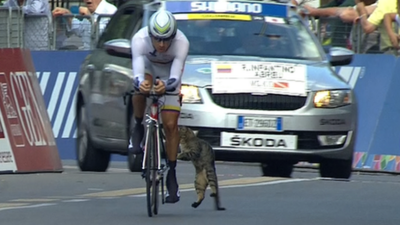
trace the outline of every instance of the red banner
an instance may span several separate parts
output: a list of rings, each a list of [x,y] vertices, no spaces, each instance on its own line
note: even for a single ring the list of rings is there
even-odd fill
[[[21,49],[0,49],[0,98],[2,101],[0,108],[4,122],[4,126],[11,146],[14,158],[16,162],[17,172],[62,171],[62,166],[53,134],[50,122],[30,54],[29,50]]]

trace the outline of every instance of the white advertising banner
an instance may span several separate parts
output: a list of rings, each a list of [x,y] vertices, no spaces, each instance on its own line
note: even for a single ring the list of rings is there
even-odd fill
[[[10,144],[9,137],[8,133],[4,125],[4,120],[1,112],[0,115],[0,172],[7,171],[16,171],[17,169],[16,163],[15,160],[12,149]]]

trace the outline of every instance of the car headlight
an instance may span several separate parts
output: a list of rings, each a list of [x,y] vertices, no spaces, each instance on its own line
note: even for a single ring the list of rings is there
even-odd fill
[[[318,108],[333,108],[351,104],[352,102],[351,90],[327,90],[325,91],[317,91],[314,97],[314,106]]]
[[[192,103],[190,104],[197,103],[202,103],[202,101],[201,97],[199,93],[199,90],[197,86],[187,85],[183,84],[181,87],[182,101],[182,103]]]

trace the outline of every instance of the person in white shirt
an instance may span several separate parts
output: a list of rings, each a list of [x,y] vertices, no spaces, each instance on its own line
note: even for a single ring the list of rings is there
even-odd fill
[[[80,15],[88,16],[92,16],[92,20],[86,19],[80,20],[76,18],[70,19],[67,28],[68,32],[71,32],[82,38],[83,46],[83,50],[87,50],[91,49],[91,45],[92,41],[91,37],[92,29],[92,24],[99,21],[99,29],[98,36],[103,32],[110,19],[109,17],[105,17],[98,20],[99,15],[107,15],[111,16],[117,11],[117,7],[109,3],[105,0],[84,0],[86,7],[80,7],[79,10]],[[69,10],[64,8],[55,8],[53,11],[53,16],[66,15],[72,14]]]

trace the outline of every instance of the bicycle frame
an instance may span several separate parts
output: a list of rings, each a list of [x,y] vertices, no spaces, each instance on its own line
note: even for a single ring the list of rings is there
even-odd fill
[[[146,149],[147,143],[147,138],[149,134],[150,129],[150,126],[154,126],[156,130],[156,140],[155,138],[157,149],[157,170],[161,170],[161,149],[160,142],[161,138],[160,136],[159,115],[159,111],[158,113],[159,108],[158,97],[152,97],[152,102],[150,108],[150,116],[147,112],[146,115],[146,121],[147,125],[146,126],[147,129],[145,138],[146,137],[144,149],[145,149],[144,155],[144,159],[146,159],[148,153]],[[142,169],[146,169],[146,160],[143,160],[142,165]]]
[[[146,112],[146,129],[147,127],[146,135],[143,158],[142,167],[143,172],[142,177],[146,179],[147,205],[148,213],[149,217],[152,217],[152,214],[158,214],[158,204],[159,186],[161,183],[162,200],[162,204],[164,204],[164,180],[163,175],[166,170],[168,166],[161,163],[161,145],[163,145],[160,131],[159,114],[159,96],[151,96],[152,102],[150,108],[150,114]]]

